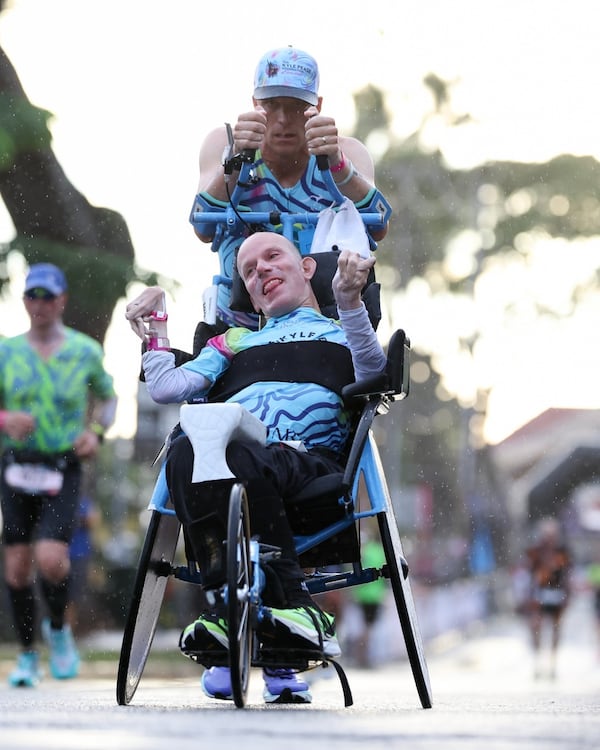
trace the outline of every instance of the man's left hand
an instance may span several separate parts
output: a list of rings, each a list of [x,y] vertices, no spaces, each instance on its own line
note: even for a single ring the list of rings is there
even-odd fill
[[[90,458],[96,455],[100,444],[99,436],[91,430],[86,430],[77,437],[73,445],[73,449],[76,455],[80,458]]]
[[[339,142],[338,130],[334,119],[319,113],[316,107],[312,106],[305,110],[306,123],[305,124],[305,134],[307,146],[310,153],[316,155],[325,155],[328,157],[330,166],[335,167],[342,159],[342,154]]]

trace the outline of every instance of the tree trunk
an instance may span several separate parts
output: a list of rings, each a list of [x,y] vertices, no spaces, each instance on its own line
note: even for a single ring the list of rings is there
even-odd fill
[[[46,123],[49,113],[34,107],[26,96],[13,65],[0,46],[0,193],[15,226],[16,236],[10,248],[21,250],[29,264],[42,261],[53,262],[62,267],[69,281],[70,295],[64,322],[103,342],[116,303],[125,293],[127,283],[134,277],[133,264],[134,250],[126,223],[120,214],[107,208],[95,207],[70,183],[51,148],[51,139]]]

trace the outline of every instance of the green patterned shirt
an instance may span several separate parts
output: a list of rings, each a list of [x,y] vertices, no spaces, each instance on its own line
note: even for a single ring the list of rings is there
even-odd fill
[[[7,411],[24,411],[34,416],[37,428],[33,434],[23,442],[16,442],[4,435],[4,448],[13,447],[56,453],[70,449],[78,436],[85,430],[90,396],[103,401],[115,396],[112,377],[105,371],[103,364],[103,349],[98,342],[86,335],[73,329],[64,327],[65,339],[62,345],[48,360],[44,360],[30,345],[25,334],[6,339],[0,341],[0,403]]]

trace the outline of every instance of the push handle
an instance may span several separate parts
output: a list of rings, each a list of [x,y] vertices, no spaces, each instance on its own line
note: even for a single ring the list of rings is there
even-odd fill
[[[225,175],[231,175],[234,170],[241,171],[245,165],[250,165],[254,163],[255,157],[255,149],[245,149],[241,152],[233,155],[225,159],[223,164]]]
[[[320,154],[316,156],[317,163],[318,169],[322,172],[329,170],[329,157],[325,154]]]
[[[255,159],[255,149],[245,149],[239,154],[234,154],[234,144],[233,131],[230,123],[225,123],[228,143],[223,156],[223,160],[224,172],[227,176],[231,175],[234,169],[239,171],[244,164],[252,164]]]
[[[325,154],[320,154],[316,156],[318,170],[321,170],[322,178],[326,185],[335,204],[340,205],[344,202],[345,196],[340,191],[332,177],[329,165],[329,157]]]

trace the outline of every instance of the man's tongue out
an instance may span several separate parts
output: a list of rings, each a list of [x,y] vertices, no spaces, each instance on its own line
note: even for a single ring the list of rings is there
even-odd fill
[[[263,287],[263,294],[267,295],[282,283],[281,279],[275,278],[267,280]]]

